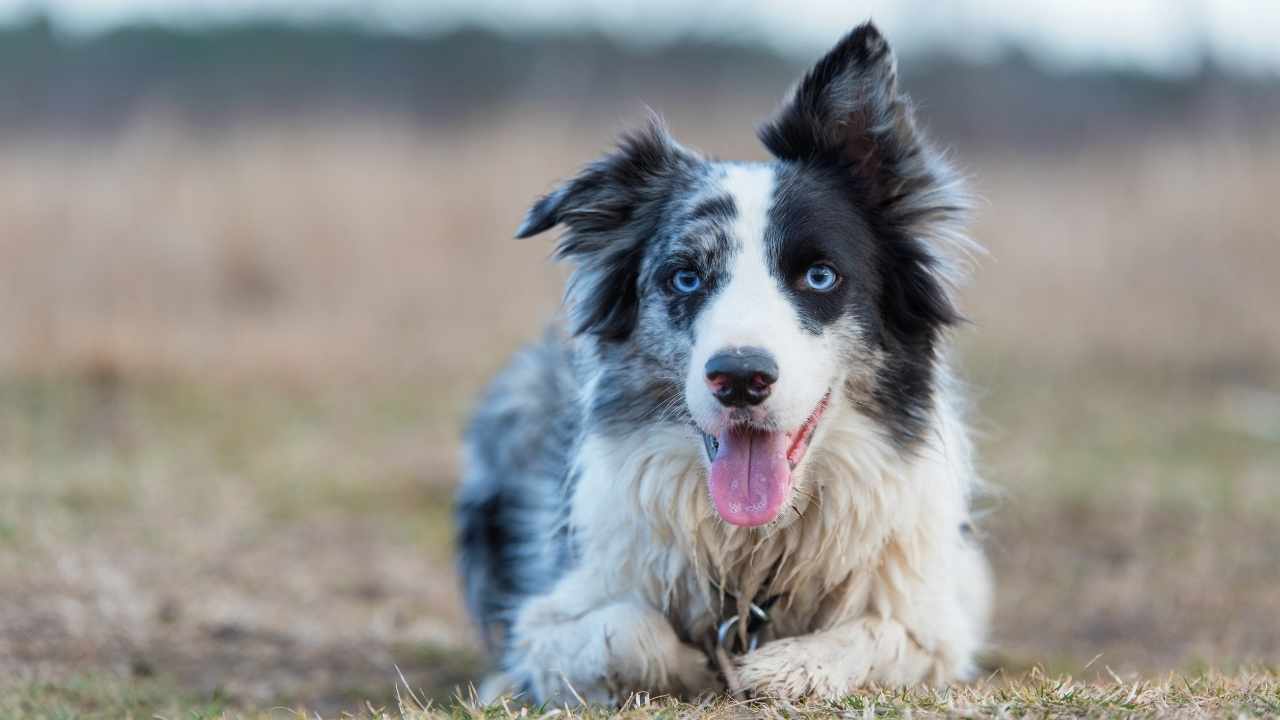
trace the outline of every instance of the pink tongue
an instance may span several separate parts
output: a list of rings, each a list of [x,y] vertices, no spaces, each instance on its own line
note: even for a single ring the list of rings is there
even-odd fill
[[[787,496],[791,479],[791,469],[786,457],[788,439],[784,433],[767,433],[734,429],[723,433],[719,438],[719,448],[710,470],[709,485],[712,498],[718,512],[725,521],[737,526],[752,527],[766,524],[777,517]]]

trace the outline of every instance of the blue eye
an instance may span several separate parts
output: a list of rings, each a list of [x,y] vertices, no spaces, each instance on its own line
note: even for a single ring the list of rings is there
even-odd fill
[[[806,287],[817,292],[826,292],[836,288],[841,278],[830,265],[820,263],[812,266],[806,271],[804,279]]]
[[[672,277],[671,281],[671,285],[674,290],[682,294],[691,294],[698,291],[702,285],[702,278],[695,270],[678,270]]]

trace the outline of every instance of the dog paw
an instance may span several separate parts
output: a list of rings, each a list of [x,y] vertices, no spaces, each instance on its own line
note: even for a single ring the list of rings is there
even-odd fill
[[[685,698],[692,698],[709,693],[722,693],[725,689],[716,670],[703,650],[680,642],[667,653],[670,664],[660,690]]]
[[[626,700],[632,693],[642,691],[655,695],[673,694],[689,698],[720,687],[704,652],[681,641],[663,614],[638,603],[616,602],[569,616],[548,599],[532,602],[516,624],[508,664],[523,679],[534,702],[615,705]]]
[[[630,644],[627,656],[612,655],[600,663],[584,664],[541,662],[530,663],[515,672],[528,679],[524,684],[530,691],[530,700],[572,706],[583,705],[617,707],[634,694],[642,692],[651,695],[671,695],[690,699],[712,692],[722,692],[724,687],[702,651],[691,646],[677,643],[663,647],[660,654],[647,656]]]
[[[786,700],[821,699],[835,699],[843,696],[866,681],[868,670],[866,663],[847,654],[852,648],[828,647],[828,643],[812,639],[790,638],[772,642],[739,658],[736,664],[736,680],[741,692],[755,698],[769,698]]]

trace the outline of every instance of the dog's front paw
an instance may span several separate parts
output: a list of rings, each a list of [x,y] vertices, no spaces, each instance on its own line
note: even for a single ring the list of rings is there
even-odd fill
[[[811,636],[776,640],[737,659],[735,670],[738,691],[755,698],[772,698],[788,700],[800,700],[809,698],[832,699],[841,697],[866,681],[869,667],[865,660],[848,654],[857,651],[852,648],[834,646],[825,639]]]
[[[577,703],[615,705],[626,700],[633,692],[644,691],[654,695],[671,694],[690,697],[718,688],[717,678],[702,651],[681,641],[666,618],[654,609],[634,602],[617,602],[568,615],[554,597],[536,599],[525,608],[515,626],[508,665],[534,702]]]

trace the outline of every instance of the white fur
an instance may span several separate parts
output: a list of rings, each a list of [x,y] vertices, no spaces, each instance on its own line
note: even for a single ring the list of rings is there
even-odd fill
[[[712,354],[741,347],[757,347],[769,351],[778,362],[779,378],[767,400],[752,410],[762,419],[774,420],[783,432],[795,431],[808,419],[829,388],[834,374],[835,357],[829,335],[818,336],[804,331],[794,304],[784,295],[777,278],[771,275],[765,249],[769,210],[773,204],[774,170],[768,165],[744,164],[728,166],[721,185],[733,198],[738,212],[731,230],[731,239],[739,249],[726,276],[724,288],[718,290],[698,317],[694,330],[695,341],[685,382],[685,397],[695,421],[704,432],[717,437],[723,430],[728,414],[707,388],[703,369]]]
[[[798,497],[795,521],[752,530],[729,526],[716,516],[705,489],[706,471],[692,429],[647,429],[622,438],[587,437],[576,460],[581,475],[569,518],[582,554],[579,564],[547,594],[531,600],[516,617],[511,636],[523,664],[514,673],[533,678],[539,697],[619,701],[632,689],[689,693],[716,688],[700,653],[677,637],[705,638],[721,613],[709,582],[723,580],[742,598],[752,598],[776,567],[768,592],[785,594],[773,627],[779,638],[738,659],[738,675],[745,691],[759,696],[836,697],[869,682],[905,685],[948,682],[970,676],[986,620],[989,590],[986,566],[979,551],[960,531],[975,484],[968,442],[950,397],[939,398],[931,441],[911,455],[900,454],[871,422],[835,395],[808,457],[810,495]]]

